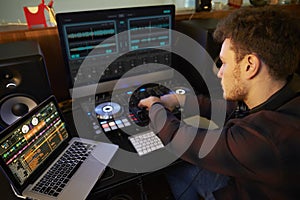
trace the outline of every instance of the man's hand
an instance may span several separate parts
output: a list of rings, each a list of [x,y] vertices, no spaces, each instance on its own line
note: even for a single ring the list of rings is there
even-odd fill
[[[148,111],[150,108],[154,103],[161,102],[160,98],[154,96],[150,96],[150,97],[140,100],[139,104],[137,105],[142,108],[146,108]]]
[[[177,107],[183,105],[185,100],[185,96],[184,95],[172,94],[168,94],[166,95],[160,97],[160,98],[152,96],[149,97],[141,100],[140,101],[138,105],[139,107],[143,107],[149,110],[151,106],[155,103],[159,102],[163,104],[168,110],[172,111]]]
[[[161,97],[161,102],[168,110],[173,111],[178,105],[179,107],[179,103],[176,97],[176,94],[170,94],[162,96]]]

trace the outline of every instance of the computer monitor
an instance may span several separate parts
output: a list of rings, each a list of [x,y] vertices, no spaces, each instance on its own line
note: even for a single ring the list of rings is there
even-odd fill
[[[116,88],[116,83],[122,76],[123,84],[118,84],[118,87],[129,87],[140,82],[155,81],[171,78],[173,75],[171,68],[166,68],[161,66],[171,66],[171,62],[172,30],[174,26],[175,18],[175,5],[159,5],[157,6],[149,6],[86,11],[62,13],[57,13],[56,18],[62,50],[66,68],[69,75],[69,87],[71,94],[76,90],[77,97],[82,97],[91,95],[95,92],[93,88],[97,85],[97,93],[111,91]],[[147,67],[137,70],[131,70],[146,63],[158,63],[155,70],[147,70]]]

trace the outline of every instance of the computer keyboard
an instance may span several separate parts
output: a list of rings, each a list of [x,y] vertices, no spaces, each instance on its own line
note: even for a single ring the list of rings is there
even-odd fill
[[[162,142],[158,136],[152,131],[148,131],[146,132],[145,132],[134,135],[128,137],[129,141],[131,142],[140,157],[141,156],[147,154],[156,150],[164,147],[163,143]]]
[[[59,160],[54,164],[41,180],[34,186],[33,190],[48,195],[57,197],[69,181],[72,176],[81,165],[85,159],[89,156],[92,150],[96,146],[76,141],[72,144]]]

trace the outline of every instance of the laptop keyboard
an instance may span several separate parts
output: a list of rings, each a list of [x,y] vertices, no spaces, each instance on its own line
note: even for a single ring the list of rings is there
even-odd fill
[[[57,197],[69,181],[70,179],[80,166],[87,157],[89,156],[95,145],[88,144],[76,141],[72,144],[59,160],[54,164],[41,180],[34,186],[33,190],[41,193]]]
[[[131,142],[140,157],[141,156],[147,154],[153,151],[164,147],[163,143],[162,142],[158,136],[153,132],[151,131],[147,132],[144,132],[139,134],[133,135],[128,137],[129,141]]]

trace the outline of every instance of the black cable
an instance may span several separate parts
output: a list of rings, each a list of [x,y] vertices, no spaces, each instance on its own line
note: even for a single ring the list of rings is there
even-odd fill
[[[200,169],[199,167],[198,171],[189,184],[185,189],[179,196],[176,200],[180,200],[181,198],[188,190],[196,179],[198,175],[199,175],[201,170]]]
[[[140,189],[141,200],[148,200],[148,198],[143,186],[143,181],[141,177],[139,177],[139,179],[138,183],[137,183]]]

